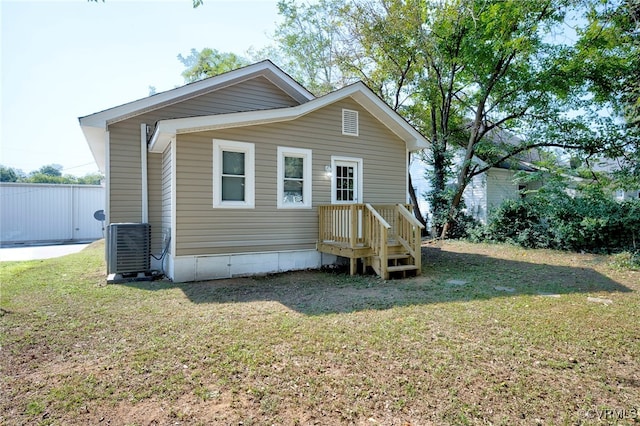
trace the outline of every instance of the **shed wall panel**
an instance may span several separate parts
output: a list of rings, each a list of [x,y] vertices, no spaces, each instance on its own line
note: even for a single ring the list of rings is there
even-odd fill
[[[102,223],[93,218],[95,211],[104,209],[105,200],[103,187],[90,185],[65,185],[9,183],[0,183],[0,243],[50,242],[92,240],[103,238]]]

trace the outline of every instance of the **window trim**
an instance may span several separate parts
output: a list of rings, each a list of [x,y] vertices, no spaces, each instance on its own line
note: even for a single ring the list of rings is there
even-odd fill
[[[312,208],[312,164],[312,150],[308,149],[286,147],[278,146],[277,149],[277,209],[308,209]],[[303,159],[303,203],[284,203],[284,189],[285,157],[295,157]]]
[[[213,208],[218,208],[251,209],[255,208],[255,145],[251,143],[217,139],[213,139],[213,165],[212,169],[213,181]],[[222,200],[222,167],[223,151],[236,152],[241,152],[245,154],[245,186],[244,201],[226,201]]]

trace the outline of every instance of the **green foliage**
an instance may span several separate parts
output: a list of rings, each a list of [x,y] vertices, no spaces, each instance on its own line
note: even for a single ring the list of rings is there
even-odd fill
[[[363,80],[383,99],[421,131],[433,143],[429,156],[434,167],[432,209],[437,211],[445,207],[446,175],[452,172],[452,163],[445,158],[448,150],[461,147],[466,150],[463,166],[457,171],[456,187],[447,214],[453,221],[465,187],[472,177],[492,166],[531,148],[547,146],[577,150],[587,156],[602,153],[612,156],[634,156],[639,161],[640,136],[630,133],[630,126],[619,119],[625,105],[637,104],[637,97],[625,98],[626,88],[637,88],[638,48],[637,13],[629,13],[627,3],[620,0],[483,0],[461,1],[377,0],[365,2],[345,2],[341,0],[324,0],[312,3],[298,3],[292,0],[282,0],[279,4],[281,14],[285,19],[276,32],[281,54],[293,60],[284,66],[295,76],[304,75],[303,83],[320,77],[323,87],[334,87],[355,78]],[[526,137],[515,144],[497,144],[490,134],[496,131],[509,130]],[[577,41],[569,43],[555,38],[570,26],[576,27]],[[479,168],[470,160],[478,154],[488,165]]]
[[[7,167],[3,165],[0,165],[0,182],[16,182],[18,179],[18,173],[13,168]]]
[[[617,252],[625,250],[634,252],[639,249],[640,239],[640,200],[618,202],[613,199],[610,194],[597,187],[587,187],[578,196],[572,197],[562,191],[544,191],[521,200],[508,200],[492,212],[486,226],[479,226],[471,232],[471,240],[482,241],[507,242],[530,248],[549,248],[565,250],[593,252]]]
[[[76,184],[99,185],[104,177],[101,173],[91,173],[82,177],[66,174],[68,175],[62,175],[62,166],[57,164],[43,166],[37,170],[30,172],[27,176],[20,170],[0,165],[0,182],[44,183],[53,184]]]
[[[43,166],[36,171],[30,173],[30,176],[38,175],[42,175],[54,177],[62,177],[62,172],[63,166],[59,164],[51,164]]]
[[[640,270],[640,250],[633,252],[627,251],[615,254],[612,258],[612,265],[616,268],[624,270]]]
[[[221,52],[215,49],[205,48],[200,51],[192,48],[189,55],[185,57],[181,54],[177,55],[178,60],[187,68],[182,74],[186,82],[189,83],[224,73],[250,64],[248,60],[233,53]]]

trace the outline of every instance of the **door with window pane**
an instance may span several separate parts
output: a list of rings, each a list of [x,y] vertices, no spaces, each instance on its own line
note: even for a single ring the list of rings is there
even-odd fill
[[[360,173],[359,169],[360,163],[357,161],[339,160],[335,160],[333,170],[333,189],[332,202],[336,204],[356,204],[362,202],[359,200],[360,188],[359,177]],[[333,230],[334,234],[347,239],[351,233],[350,226],[353,223],[351,214],[357,214],[357,237],[362,238],[362,213],[359,209],[357,212],[349,210],[339,210],[334,212],[334,225],[339,223],[347,225]]]
[[[334,176],[335,182],[335,191],[334,198],[336,203],[359,203],[358,196],[358,163],[349,161],[335,161],[335,172]]]

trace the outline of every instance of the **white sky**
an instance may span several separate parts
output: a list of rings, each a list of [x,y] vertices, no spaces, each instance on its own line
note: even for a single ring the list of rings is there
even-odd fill
[[[272,43],[271,36],[279,19],[276,0],[206,0],[203,6],[193,9],[191,0],[161,1],[137,1],[107,0],[103,3],[90,3],[85,0],[53,1],[0,1],[1,33],[1,115],[0,164],[30,172],[44,165],[56,163],[64,166],[63,173],[81,176],[98,170],[78,123],[77,118],[147,96],[151,85],[159,92],[184,84],[181,74],[185,67],[176,59],[178,54],[187,55],[191,48],[201,49],[206,47],[242,55],[251,47],[258,49]]]

